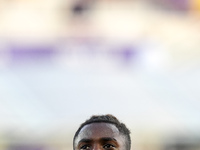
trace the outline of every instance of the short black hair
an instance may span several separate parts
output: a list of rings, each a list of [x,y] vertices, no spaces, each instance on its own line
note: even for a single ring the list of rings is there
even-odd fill
[[[76,132],[73,139],[73,149],[75,150],[75,145],[74,145],[75,140],[79,133],[82,128],[86,125],[93,123],[109,123],[115,125],[121,134],[125,136],[127,139],[125,145],[126,143],[126,150],[130,150],[131,146],[130,130],[127,128],[125,124],[120,122],[116,117],[110,114],[106,114],[108,115],[94,115],[90,117],[90,118],[80,125],[80,126]]]

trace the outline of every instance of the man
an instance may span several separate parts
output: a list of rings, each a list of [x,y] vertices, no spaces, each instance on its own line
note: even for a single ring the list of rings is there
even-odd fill
[[[130,133],[129,129],[114,116],[112,115],[101,115],[97,116],[93,116],[88,120],[87,120],[83,123],[81,125],[74,135],[73,144],[73,149],[76,150],[130,150],[131,144]]]

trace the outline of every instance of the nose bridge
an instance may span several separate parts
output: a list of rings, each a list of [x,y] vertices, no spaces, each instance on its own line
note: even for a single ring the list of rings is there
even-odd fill
[[[97,142],[95,142],[93,146],[93,150],[101,150],[101,147],[99,143]]]

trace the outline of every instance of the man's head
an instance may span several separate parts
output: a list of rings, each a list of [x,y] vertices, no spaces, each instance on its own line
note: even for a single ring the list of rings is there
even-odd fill
[[[93,116],[89,119],[82,123],[78,130],[76,132],[74,136],[73,143],[73,149],[76,150],[130,150],[131,145],[130,132],[128,128],[115,117],[111,115],[102,115],[98,116]]]

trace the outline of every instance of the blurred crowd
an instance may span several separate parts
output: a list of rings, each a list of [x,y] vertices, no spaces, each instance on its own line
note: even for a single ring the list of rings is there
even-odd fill
[[[193,59],[198,59],[199,53],[199,28],[199,0],[193,0],[127,0],[123,1],[117,0],[105,0],[101,1],[95,0],[86,0],[66,1],[62,0],[40,1],[35,1],[11,0],[7,1],[1,0],[0,11],[0,37],[1,39],[0,44],[1,50],[0,55],[1,67],[20,61],[24,62],[29,61],[34,62],[35,59],[45,62],[50,60],[57,63],[69,56],[73,62],[75,57],[79,57],[89,59],[91,55],[98,56],[101,60],[105,58],[109,61],[122,61],[126,61],[130,62],[137,61],[144,63],[143,60],[150,52],[156,59],[155,55],[159,55],[162,60],[166,60],[168,56],[172,56],[171,59],[174,64]],[[159,60],[151,60],[151,58],[147,58],[148,64],[155,65]],[[159,62],[166,65],[171,62]],[[138,56],[138,60],[134,58]],[[181,56],[178,54],[182,52]],[[71,63],[71,61],[66,63]]]
[[[52,134],[48,133],[48,134],[44,136],[38,135],[35,138],[33,132],[29,132],[29,135],[22,133],[16,134],[16,132],[3,134],[1,131],[0,146],[0,150],[64,150],[73,149],[72,146],[72,140],[69,135],[71,135],[71,133],[66,134],[65,136],[61,136],[57,133]],[[200,135],[198,134],[188,134],[182,133],[176,134],[171,132],[164,134],[158,134],[158,132],[150,132],[144,132],[144,133],[140,135],[134,134],[132,132],[132,150],[136,149],[139,150],[199,150],[200,148]]]

